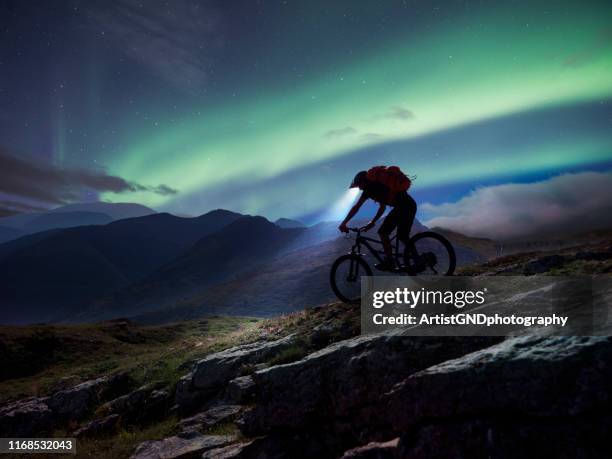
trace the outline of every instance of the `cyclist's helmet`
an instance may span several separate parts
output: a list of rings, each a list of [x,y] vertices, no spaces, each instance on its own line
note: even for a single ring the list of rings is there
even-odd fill
[[[363,184],[366,179],[367,173],[368,172],[364,170],[357,173],[351,183],[349,188],[357,188],[362,184]]]

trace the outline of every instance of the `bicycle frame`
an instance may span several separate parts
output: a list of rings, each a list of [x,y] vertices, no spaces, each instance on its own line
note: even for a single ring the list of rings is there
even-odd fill
[[[380,240],[364,236],[361,235],[361,231],[357,230],[352,230],[357,233],[355,242],[352,247],[351,252],[353,254],[359,255],[363,255],[361,249],[361,245],[364,245],[376,259],[379,262],[383,262],[383,257],[385,254],[383,250],[379,250],[371,246],[369,242],[383,245]],[[397,259],[399,252],[399,244],[400,242],[396,234],[391,240],[392,242],[395,241],[395,244],[393,256]]]

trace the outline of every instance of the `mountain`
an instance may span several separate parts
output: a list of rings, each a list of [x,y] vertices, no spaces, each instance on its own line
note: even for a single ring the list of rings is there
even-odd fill
[[[115,220],[138,217],[154,214],[157,212],[152,209],[142,205],[133,203],[118,203],[96,202],[92,202],[88,203],[77,203],[65,205],[48,211],[52,213],[77,212],[91,212],[102,213],[110,216]]]
[[[112,295],[78,318],[78,320],[97,320],[108,317],[133,315],[171,305],[178,301],[198,294],[209,286],[235,278],[274,258],[305,230],[299,228],[283,229],[262,217],[244,216],[223,228],[223,230],[204,237],[183,254],[155,271],[142,280]]]
[[[26,233],[21,230],[15,228],[9,227],[0,226],[0,244],[11,240],[16,239],[22,236]]]
[[[112,217],[104,213],[84,211],[75,211],[71,212],[54,212],[44,213],[36,217],[23,225],[21,229],[27,233],[33,233],[58,228],[66,228],[89,225],[103,225],[113,221]]]
[[[58,320],[83,310],[93,299],[101,297],[142,279],[156,269],[174,259],[201,238],[218,230],[239,218],[240,214],[222,210],[217,210],[196,218],[182,218],[167,214],[154,214],[142,217],[121,220],[102,226],[87,226],[37,233],[0,245],[0,278],[4,280],[0,286],[0,323]]]
[[[335,299],[329,284],[329,270],[335,259],[349,251],[353,241],[337,234],[337,229],[334,237],[318,243],[302,246],[303,241],[312,241],[316,238],[308,234],[312,228],[303,231],[275,256],[228,280],[213,284],[208,287],[202,284],[198,290],[183,291],[170,306],[156,310],[144,311],[131,318],[137,322],[155,324],[196,318],[208,314],[254,315],[260,317],[274,316],[291,312]],[[485,260],[473,250],[460,244],[454,244],[459,267]],[[370,264],[375,262],[370,254],[366,254],[366,258]],[[301,246],[299,249],[288,251],[287,247]],[[175,290],[180,291],[182,287],[177,285]],[[329,225],[337,227],[337,222]],[[419,224],[416,228],[425,228]],[[99,318],[107,318],[113,316],[103,316]]]
[[[274,223],[278,226],[282,228],[303,228],[307,226],[296,220],[289,219],[285,218],[278,218]]]
[[[4,217],[0,218],[0,225],[4,227],[8,227],[16,229],[23,229],[24,225],[44,214],[46,212],[32,212],[30,213],[17,214],[12,216]]]
[[[431,230],[444,236],[455,245],[460,245],[468,247],[488,259],[494,258],[500,254],[500,244],[492,239],[466,236],[466,235],[450,230],[438,227],[435,227]]]
[[[90,203],[77,203],[61,206],[47,211],[26,213],[0,218],[0,227],[11,228],[20,231],[12,233],[0,230],[0,243],[6,242],[27,234],[58,228],[65,228],[88,225],[103,225],[115,220],[138,217],[155,214],[155,211],[143,205],[131,203],[116,203],[92,202]]]

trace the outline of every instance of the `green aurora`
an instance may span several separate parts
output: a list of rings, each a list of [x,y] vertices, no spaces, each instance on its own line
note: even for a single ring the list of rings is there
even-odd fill
[[[510,4],[432,24],[426,34],[406,30],[373,52],[355,52],[351,60],[292,87],[282,80],[261,90],[250,88],[239,97],[194,107],[198,114],[177,124],[162,122],[152,131],[132,132],[126,149],[106,160],[111,173],[142,183],[164,183],[181,191],[177,196],[161,196],[145,192],[133,199],[151,206],[172,208],[174,202],[231,181],[262,182],[313,164],[324,163],[371,145],[423,136],[479,121],[539,109],[603,100],[612,97],[612,7],[575,2],[562,10],[543,3],[514,9]],[[419,167],[420,186],[433,186],[491,176],[503,171],[508,175],[612,160],[612,137],[579,138],[573,143],[537,142],[530,148],[510,150],[492,141],[488,158],[467,162],[461,156],[432,159]],[[263,200],[251,196],[239,210],[254,213],[264,210]],[[324,204],[325,193],[321,192],[312,202],[304,203],[304,213]],[[409,151],[399,160],[400,166],[414,169],[415,154]],[[117,199],[109,193],[105,198]]]

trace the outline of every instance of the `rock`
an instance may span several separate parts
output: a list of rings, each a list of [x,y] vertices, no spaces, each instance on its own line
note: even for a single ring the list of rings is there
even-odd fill
[[[320,448],[307,436],[290,434],[282,434],[254,438],[246,442],[232,444],[228,446],[209,450],[201,455],[202,459],[305,459],[325,457],[332,457]]]
[[[257,406],[244,414],[238,422],[240,429],[248,436],[264,434],[279,429],[293,429],[299,431],[328,423],[337,418],[353,420],[340,429],[359,429],[359,424],[368,423],[368,406],[376,403],[380,395],[411,374],[448,359],[457,357],[500,341],[502,338],[412,337],[402,336],[397,330],[386,334],[363,336],[333,344],[294,363],[271,367],[253,374],[256,387]],[[329,435],[345,434],[329,428]]]
[[[180,378],[176,386],[175,395],[175,407],[178,412],[189,412],[200,406],[207,393],[203,393],[200,391],[194,389],[192,383],[193,373],[189,373]]]
[[[13,402],[0,408],[0,432],[2,437],[32,437],[45,434],[50,434],[54,425],[54,417],[52,411],[46,403],[47,398],[31,398]]]
[[[346,451],[342,457],[342,459],[399,459],[399,437],[396,438],[385,442],[371,442],[364,446],[362,446]]]
[[[101,395],[108,384],[108,380],[103,377],[84,382],[71,388],[54,393],[48,399],[47,404],[51,409],[57,418],[62,421],[74,420],[78,421],[88,415],[101,400]]]
[[[95,419],[87,423],[83,426],[76,430],[72,435],[77,438],[91,437],[110,434],[114,432],[118,425],[120,416],[116,414],[112,414],[103,418]]]
[[[255,383],[252,376],[244,376],[232,379],[228,384],[226,390],[226,398],[233,403],[243,404],[249,402],[253,399],[255,392]]]
[[[459,457],[492,457],[503,453],[503,457],[601,457],[609,442],[609,426],[612,419],[609,409],[612,398],[612,337],[549,337],[531,336],[512,339],[491,347],[434,366],[409,376],[382,399],[380,412],[387,420],[390,435],[401,433],[402,457],[454,456]]]
[[[116,373],[108,378],[107,384],[103,386],[100,395],[101,400],[105,401],[113,399],[129,392],[134,385],[134,380],[127,371]]]
[[[220,448],[211,449],[203,453],[201,457],[203,459],[244,459],[253,457],[257,457],[251,452],[251,446],[254,442],[252,441],[243,443],[239,443]]]
[[[178,423],[182,430],[197,430],[208,429],[222,422],[233,420],[241,411],[243,407],[239,405],[221,405],[209,409],[188,418],[183,419]]]
[[[151,420],[158,418],[166,412],[171,401],[172,397],[168,390],[164,389],[155,389],[159,386],[158,382],[142,386],[126,395],[121,396],[102,405],[101,412],[112,414],[120,414],[123,419],[129,422],[138,422],[144,420]]]
[[[310,335],[310,342],[314,347],[319,348],[329,344],[332,340],[332,337],[336,330],[330,323],[323,323],[314,327]]]
[[[191,373],[180,379],[174,400],[181,410],[187,411],[200,402],[204,398],[214,393],[230,380],[240,375],[241,370],[243,366],[257,364],[268,360],[294,344],[296,335],[291,335],[274,341],[259,342],[233,347],[220,352],[211,354],[195,363]]]
[[[157,441],[145,441],[138,446],[131,458],[134,459],[184,459],[201,457],[202,453],[215,448],[226,446],[234,442],[237,437],[226,435],[203,435],[196,432],[190,432],[182,435],[170,437]]]

